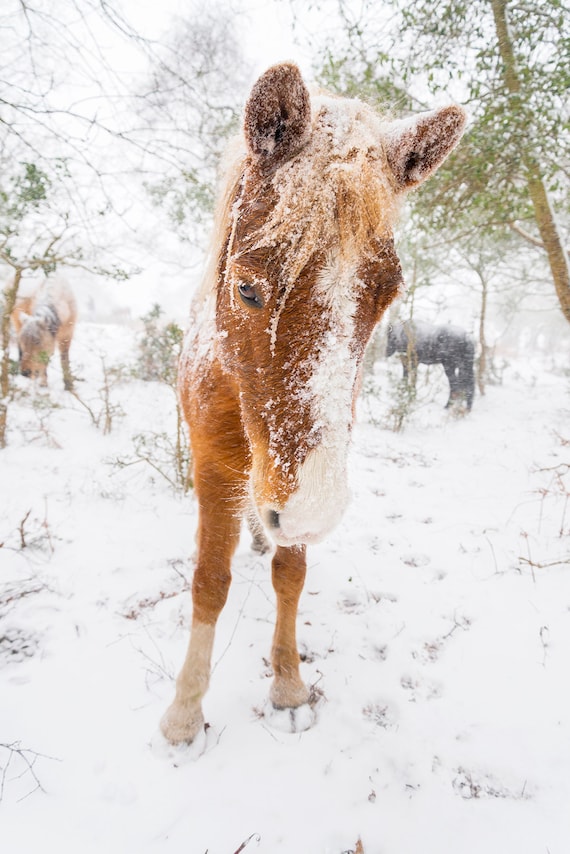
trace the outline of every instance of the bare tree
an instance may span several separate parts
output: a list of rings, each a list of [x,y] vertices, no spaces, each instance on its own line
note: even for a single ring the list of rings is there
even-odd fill
[[[164,233],[175,230],[198,242],[210,210],[216,163],[223,141],[234,124],[241,93],[239,81],[244,72],[233,25],[214,6],[191,5],[188,18],[177,22],[161,42],[141,35],[116,6],[97,0],[74,0],[66,5],[54,0],[33,4],[20,0],[5,0],[0,11],[0,29],[3,39],[0,73],[0,281],[4,280],[1,301],[1,350],[0,448],[5,443],[9,382],[9,319],[24,271],[43,269],[46,274],[61,266],[82,267],[92,272],[121,279],[138,271],[149,246],[158,247]],[[170,216],[167,222],[156,205],[164,203]]]
[[[205,224],[209,224],[214,202],[217,169],[221,153],[229,135],[237,129],[243,101],[247,92],[250,70],[242,54],[235,20],[222,15],[215,5],[202,3],[195,7],[192,17],[177,20],[172,30],[172,35],[156,50],[146,88],[141,93],[140,114],[145,126],[157,134],[153,144],[160,147],[167,144],[177,157],[156,179],[150,178],[144,183],[154,202],[165,207],[171,224],[183,240],[198,241],[202,238]]]
[[[570,323],[570,270],[567,251],[570,138],[568,131],[568,62],[569,14],[564,0],[530,0],[521,4],[506,0],[440,1],[435,9],[432,0],[387,0],[387,16],[378,17],[376,4],[368,0],[354,6],[345,0],[337,0],[343,15],[345,39],[323,49],[323,76],[329,83],[342,89],[364,87],[369,96],[390,101],[405,111],[410,101],[434,99],[443,93],[467,104],[472,122],[460,146],[439,174],[438,180],[417,195],[414,205],[433,234],[452,231],[458,240],[475,229],[497,236],[498,242],[509,231],[517,237],[519,252],[523,239],[533,250],[538,265],[548,268],[562,315]]]

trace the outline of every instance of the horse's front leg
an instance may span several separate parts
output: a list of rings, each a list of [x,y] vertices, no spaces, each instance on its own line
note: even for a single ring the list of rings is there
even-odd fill
[[[192,742],[204,726],[202,699],[207,690],[209,683],[216,621],[226,601],[231,579],[231,558],[239,540],[240,524],[240,509],[231,500],[221,507],[201,501],[198,537],[198,555],[192,588],[193,615],[189,645],[185,660],[177,680],[175,699],[162,718],[161,729],[164,736],[173,744]]]
[[[277,547],[272,564],[272,580],[277,599],[277,616],[272,649],[272,662],[274,677],[270,693],[271,702],[276,709],[292,709],[307,703],[309,696],[309,691],[301,679],[299,671],[299,657],[296,638],[296,622],[298,605],[306,574],[306,546],[296,546],[291,548]]]
[[[62,338],[59,342],[59,348],[61,365],[64,384],[64,390],[73,391],[73,377],[71,372],[69,354],[71,340],[67,338]]]
[[[454,361],[446,360],[441,362],[442,364],[448,380],[450,389],[449,398],[445,408],[449,408],[456,399],[458,392],[458,384],[457,367]]]

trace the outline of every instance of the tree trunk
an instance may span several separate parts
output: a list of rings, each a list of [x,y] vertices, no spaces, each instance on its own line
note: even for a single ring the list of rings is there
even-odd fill
[[[547,255],[559,304],[566,319],[570,324],[570,266],[567,254],[560,238],[548,197],[548,193],[541,175],[539,164],[528,150],[523,149],[522,158],[527,174],[527,185],[534,212],[535,218],[542,242]],[[498,44],[503,66],[503,74],[506,87],[512,98],[512,103],[517,112],[524,112],[524,106],[520,97],[521,87],[507,21],[506,0],[491,0]]]
[[[10,333],[10,317],[15,304],[22,273],[21,269],[16,269],[14,279],[7,284],[3,292],[2,309],[2,315],[0,321],[1,338],[0,367],[0,449],[6,448],[7,417],[8,411],[8,398],[10,387],[10,362],[9,355]]]
[[[528,174],[527,182],[541,239],[546,251],[557,295],[563,313],[570,324],[570,267],[568,257],[559,235],[548,197],[547,191],[539,171],[537,164],[533,163],[530,158],[525,158]]]
[[[477,372],[477,383],[480,394],[483,396],[485,395],[485,388],[487,365],[487,348],[485,332],[487,305],[487,283],[483,273],[478,273],[482,284],[480,317],[479,320],[479,340],[481,349]]]

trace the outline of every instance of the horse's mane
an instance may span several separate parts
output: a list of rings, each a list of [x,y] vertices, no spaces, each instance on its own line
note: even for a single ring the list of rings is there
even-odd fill
[[[221,162],[219,191],[215,209],[211,236],[203,278],[197,296],[198,302],[202,302],[211,292],[215,288],[220,257],[228,236],[228,229],[233,217],[232,208],[236,201],[247,157],[243,136],[235,136],[229,142]]]
[[[27,349],[32,349],[40,345],[42,338],[42,326],[39,320],[35,317],[31,317],[23,325],[20,334],[20,344]]]
[[[388,236],[398,211],[381,140],[383,123],[373,110],[359,100],[340,99],[323,95],[313,98],[313,126],[310,140],[300,153],[282,165],[270,180],[277,200],[268,218],[254,234],[248,236],[248,246],[239,250],[273,249],[280,254],[283,285],[290,287],[310,261],[317,256],[326,257],[335,251],[347,259],[360,257],[367,246],[372,251],[374,239]],[[220,261],[239,210],[240,185],[248,157],[242,137],[236,137],[230,145],[224,163],[222,184],[215,215],[212,242],[199,296],[201,302],[216,286]]]

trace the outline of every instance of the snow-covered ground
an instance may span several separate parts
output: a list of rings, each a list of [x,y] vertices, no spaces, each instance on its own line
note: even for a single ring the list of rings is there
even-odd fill
[[[322,693],[314,728],[297,735],[273,730],[262,714],[270,680],[268,658],[275,614],[268,558],[252,553],[245,533],[234,563],[234,583],[218,629],[212,685],[204,703],[208,726],[203,755],[167,754],[155,734],[187,645],[196,507],[191,495],[183,497],[145,463],[132,464],[134,434],[172,432],[175,403],[170,388],[132,380],[111,387],[112,431],[106,436],[92,421],[103,409],[101,368],[132,359],[132,332],[124,328],[82,323],[72,350],[79,392],[93,413],[63,391],[58,366],[51,365],[49,398],[19,378],[28,395],[11,406],[10,445],[0,455],[0,851],[4,854],[100,854],[233,854],[238,851],[272,854],[337,854],[354,850],[359,837],[367,854],[567,854],[570,837],[570,691],[567,684],[570,637],[570,474],[570,376],[561,357],[511,357],[500,385],[490,386],[465,419],[444,411],[446,389],[432,368],[429,380],[441,383],[435,398],[420,406],[402,434],[383,427],[391,404],[387,362],[377,363],[378,399],[368,394],[361,402],[351,462],[353,501],[341,525],[325,543],[309,550],[309,572],[298,619],[304,679]]]

